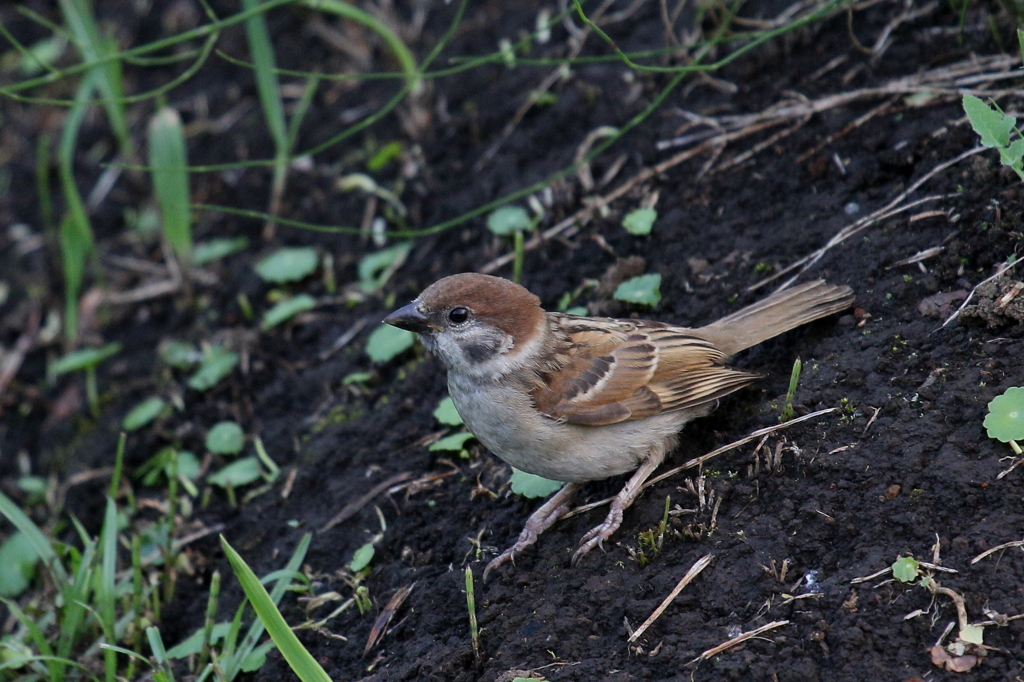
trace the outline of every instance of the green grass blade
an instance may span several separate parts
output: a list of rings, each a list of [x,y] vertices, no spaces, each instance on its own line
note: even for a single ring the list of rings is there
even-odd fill
[[[172,669],[168,661],[164,644],[159,629],[151,626],[146,629],[147,638],[156,661],[160,670],[170,682],[174,682],[174,678]]]
[[[115,42],[101,38],[93,13],[93,9],[89,0],[59,0],[61,11],[75,43],[86,62],[96,62],[118,52]],[[119,59],[114,58],[92,67],[89,73],[96,76],[96,84],[100,91],[110,124],[125,156],[130,157],[130,138],[124,101],[123,86]]]
[[[117,565],[117,509],[114,500],[107,496],[104,520],[101,532],[101,564],[100,585],[97,595],[98,613],[103,631],[108,643],[112,645],[116,643],[115,629],[116,625],[116,587],[115,580]],[[104,653],[104,662],[106,682],[115,682],[117,666],[117,655],[115,651],[107,649]]]
[[[29,638],[43,657],[53,657],[53,650],[39,626],[20,609],[15,601],[3,599],[3,602],[11,612],[26,629]],[[45,660],[51,682],[63,679],[65,666],[56,660]]]
[[[292,115],[288,123],[287,142],[289,153],[294,149],[298,136],[302,121],[307,113],[311,105],[320,81],[320,76],[312,76],[307,79],[303,92],[292,113]]]
[[[37,555],[48,568],[58,586],[65,584],[69,580],[67,571],[54,550],[50,541],[33,521],[6,495],[0,492],[0,512],[20,531],[29,539]]]
[[[221,543],[232,567],[257,615],[286,661],[302,682],[330,682],[330,678],[316,660],[303,646],[282,616],[271,597],[251,569],[222,536]]]
[[[179,114],[171,107],[165,107],[156,113],[150,122],[148,131],[149,149],[149,161],[152,172],[152,182],[161,210],[163,232],[184,270],[190,266],[192,255],[192,241],[187,154],[183,126]]]
[[[283,102],[281,98],[273,48],[264,13],[258,13],[246,18],[245,27],[251,54],[255,68],[255,75],[258,93],[268,127],[278,150],[287,147],[287,134]],[[262,4],[260,0],[243,0],[242,5],[245,10],[254,10]]]
[[[256,647],[265,630],[262,621],[258,619],[253,622],[245,636],[230,660],[224,666],[225,679],[229,681],[234,679],[240,670],[243,662]],[[311,541],[311,534],[306,533],[300,541],[284,570],[290,572],[297,572],[300,568]],[[270,594],[270,598],[275,607],[280,601],[292,581],[289,575],[285,575],[278,579]]]
[[[74,645],[81,633],[85,616],[88,609],[90,594],[92,590],[94,564],[96,553],[96,541],[90,540],[86,544],[71,581],[60,587],[64,603],[59,621],[60,625],[57,653],[60,658],[69,658]]]
[[[65,282],[65,338],[69,345],[77,338],[77,316],[78,294],[83,280],[86,262],[94,254],[94,243],[92,227],[74,177],[74,153],[80,129],[95,87],[95,77],[91,74],[83,80],[78,89],[74,104],[69,111],[63,128],[58,155],[58,167],[65,202],[67,206],[67,215],[61,224],[60,237],[63,271]]]
[[[19,657],[0,663],[0,671],[10,668],[16,668],[21,667],[26,663],[36,661],[47,663],[53,662],[63,666],[71,666],[80,669],[90,678],[96,682],[101,681],[84,665],[66,657],[51,656],[41,655],[42,656]],[[49,682],[58,682],[53,677]],[[18,681],[25,678],[17,677]]]

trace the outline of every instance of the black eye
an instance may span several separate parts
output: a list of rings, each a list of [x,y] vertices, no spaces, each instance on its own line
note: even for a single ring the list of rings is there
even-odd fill
[[[461,324],[467,321],[469,317],[469,311],[464,307],[455,307],[448,314],[449,321],[455,324]]]

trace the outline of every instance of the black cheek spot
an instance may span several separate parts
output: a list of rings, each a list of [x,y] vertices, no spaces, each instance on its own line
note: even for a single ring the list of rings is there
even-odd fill
[[[464,346],[464,352],[467,359],[472,362],[477,364],[482,363],[493,358],[497,352],[497,348],[494,344],[484,343],[476,343]]]

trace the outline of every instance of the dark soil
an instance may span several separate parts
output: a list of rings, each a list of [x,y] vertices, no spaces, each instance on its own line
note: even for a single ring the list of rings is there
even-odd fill
[[[134,468],[169,442],[200,453],[206,428],[230,418],[261,438],[284,474],[269,492],[233,509],[218,491],[190,520],[222,531],[260,575],[281,568],[304,533],[314,533],[306,564],[317,592],[352,593],[340,576],[356,549],[382,532],[366,581],[376,612],[348,610],[300,638],[335,680],[507,680],[533,672],[550,680],[896,680],[956,678],[932,665],[928,651],[957,615],[950,598],[882,577],[851,585],[909,554],[956,570],[934,577],[964,597],[971,622],[1024,612],[1024,554],[1015,547],[971,563],[985,549],[1022,538],[1024,466],[999,479],[1012,452],[981,427],[989,400],[1023,380],[1024,334],[1019,305],[997,305],[1019,273],[978,291],[964,315],[942,328],[968,292],[1023,248],[1024,185],[988,150],[941,171],[908,197],[943,196],[879,222],[827,251],[801,279],[823,278],[855,289],[857,309],[766,342],[735,361],[768,377],[727,399],[712,416],[689,425],[669,464],[682,462],[778,422],[794,358],[802,358],[797,413],[837,406],[840,410],[721,455],[703,468],[657,483],[628,512],[612,543],[571,568],[568,560],[580,536],[605,516],[601,508],[558,523],[515,563],[483,583],[482,566],[513,540],[537,502],[508,491],[509,468],[476,445],[468,459],[444,459],[427,447],[443,430],[430,414],[446,393],[443,367],[419,350],[375,368],[362,347],[381,317],[440,276],[479,269],[507,249],[475,219],[417,242],[382,296],[351,303],[329,294],[321,278],[300,285],[322,301],[316,311],[266,334],[242,315],[241,292],[260,313],[270,305],[252,263],[281,244],[312,244],[331,255],[338,283],[355,282],[357,260],[375,247],[359,236],[328,235],[280,226],[272,242],[260,241],[258,220],[202,212],[197,237],[248,235],[255,246],[216,267],[217,286],[198,284],[195,306],[179,296],[102,309],[85,331],[88,338],[123,342],[125,351],[102,368],[103,417],[90,421],[77,377],[47,383],[44,369],[58,346],[33,349],[0,402],[0,468],[5,492],[15,496],[21,454],[34,474],[68,477],[111,465],[120,421],[129,407],[155,392],[179,396],[185,409],[129,439],[127,461]],[[851,125],[886,99],[868,98],[810,117],[798,129],[721,172],[701,173],[710,154],[701,154],[641,184],[570,238],[554,238],[526,255],[523,282],[550,307],[589,279],[599,279],[621,259],[640,256],[646,272],[661,272],[663,301],[644,316],[685,325],[703,325],[765,295],[782,279],[751,293],[748,287],[822,246],[841,229],[889,203],[922,175],[977,145],[954,92],[918,107],[896,96],[888,109]],[[432,226],[546,177],[572,162],[582,138],[600,126],[620,126],[644,109],[668,82],[664,75],[635,75],[616,61],[581,65],[554,88],[555,101],[530,111],[488,161],[480,157],[551,68],[487,66],[433,81],[423,99],[427,125],[412,124],[408,109],[316,157],[313,171],[292,171],[281,214],[313,223],[359,225],[366,197],[335,188],[337,176],[366,170],[360,150],[398,138],[410,152],[374,176],[386,188],[402,179],[411,228]],[[587,193],[573,175],[554,184],[544,228],[579,210],[587,194],[603,194],[676,152],[654,148],[686,122],[682,110],[716,116],[758,112],[796,93],[813,100],[999,51],[986,20],[998,7],[971,5],[963,18],[944,4],[894,27],[889,48],[876,59],[864,52],[906,7],[882,3],[775,39],[718,72],[673,91],[659,110],[594,162],[596,180],[622,155],[623,167],[611,183]],[[60,117],[39,117],[39,107],[4,100],[3,170],[11,188],[0,199],[0,278],[11,292],[0,308],[0,345],[12,349],[39,300],[43,311],[62,309],[57,248],[44,240],[34,178],[34,138],[59,133]],[[250,71],[217,58],[170,95],[188,123],[240,109],[242,116],[226,133],[199,132],[188,140],[191,164],[272,155]],[[151,201],[145,177],[127,171],[93,214],[108,289],[130,290],[141,278],[111,264],[109,255],[161,261],[159,244],[125,231],[124,210]],[[164,339],[210,340],[216,333],[245,352],[244,369],[209,393],[194,393],[158,361],[154,348]],[[160,626],[165,642],[178,642],[201,625],[212,570],[231,573],[213,534],[187,547],[194,573],[184,576]],[[491,53],[500,39],[532,28],[537,7],[531,3],[471,4],[463,26],[443,57]],[[389,80],[327,85],[317,98],[298,147],[308,149],[340,129],[342,112],[381,106],[396,90]],[[281,67],[337,72],[352,65],[309,31],[306,13],[281,9],[270,14]],[[257,168],[196,175],[191,188],[195,201],[264,210],[270,172]],[[985,628],[987,654],[964,679],[1009,680],[1024,677],[1024,619]],[[83,131],[79,186],[91,190],[114,146],[97,106]],[[650,3],[608,31],[624,51],[663,43],[658,3]],[[107,478],[69,487],[66,508],[96,529]],[[627,640],[700,557],[715,560],[632,646]],[[621,216],[656,191],[659,218],[650,237],[632,237],[620,227]],[[320,528],[373,486],[403,472],[418,484],[380,495],[326,533]],[[414,585],[379,645],[363,653],[375,617],[397,590]],[[154,40],[171,3],[123,26],[125,45]],[[463,566],[474,568],[482,650],[476,660],[469,637]],[[438,40],[455,8],[434,3],[415,48],[421,56]],[[738,634],[782,619],[788,623],[696,664],[694,658]],[[672,516],[659,553],[641,545],[639,535],[657,527],[668,499],[685,512]],[[592,290],[579,301],[604,314],[638,313]],[[325,618],[337,601],[308,614],[289,596],[282,607],[290,623]],[[725,147],[716,168],[767,139],[777,128]],[[30,43],[41,30],[4,8],[2,22]],[[237,27],[224,32],[219,49],[246,58],[245,34]],[[617,479],[587,485],[581,502],[608,498],[623,484]],[[276,652],[254,679],[291,679]],[[344,348],[321,360],[337,338],[364,320],[368,325]],[[537,54],[564,55],[562,27]],[[228,614],[241,593],[228,579],[220,613]],[[373,372],[366,387],[342,384],[346,375]],[[899,262],[940,245],[943,249],[918,265]],[[123,3],[100,1],[100,15],[113,19]],[[766,6],[745,11],[747,17],[775,15]],[[139,75],[129,92],[155,87]],[[133,128],[141,142],[147,110]],[[377,69],[391,68],[377,46]],[[697,487],[714,496],[701,507]],[[609,53],[594,40],[590,54]]]

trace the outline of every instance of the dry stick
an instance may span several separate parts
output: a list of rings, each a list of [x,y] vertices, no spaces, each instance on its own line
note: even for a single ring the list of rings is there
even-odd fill
[[[941,325],[940,329],[944,328],[959,316],[962,311],[972,299],[978,288],[989,282],[999,278],[1018,264],[1021,260],[1017,260],[1001,268],[993,275],[985,279],[973,288],[959,308]]]
[[[690,460],[682,465],[657,476],[646,481],[640,489],[644,490],[684,470],[702,465],[707,461],[719,455],[741,446],[751,441],[797,424],[837,411],[838,408],[827,408],[780,424],[758,430],[741,439],[712,451],[702,456]],[[580,514],[609,503],[616,498],[612,497],[575,508],[570,512],[564,515],[563,519]]]
[[[403,472],[393,476],[378,484],[355,501],[347,505],[333,518],[321,527],[320,532],[322,533],[327,531],[351,517],[370,502],[377,496],[388,489],[397,484],[405,481],[412,477],[411,472]]]
[[[704,652],[699,656],[690,662],[691,665],[705,660],[732,647],[742,643],[772,629],[787,625],[791,622],[787,620],[781,620],[772,622],[748,632],[742,634]]]
[[[1018,541],[1011,541],[991,548],[983,552],[972,559],[970,563],[973,565],[986,557],[1001,550],[1016,547],[1020,547],[1024,546],[1024,540]]]
[[[692,565],[689,570],[662,602],[639,628],[628,638],[628,642],[632,643],[642,636],[651,625],[660,617],[670,604],[688,584],[702,572],[712,561],[713,555],[709,554],[702,557]]]

